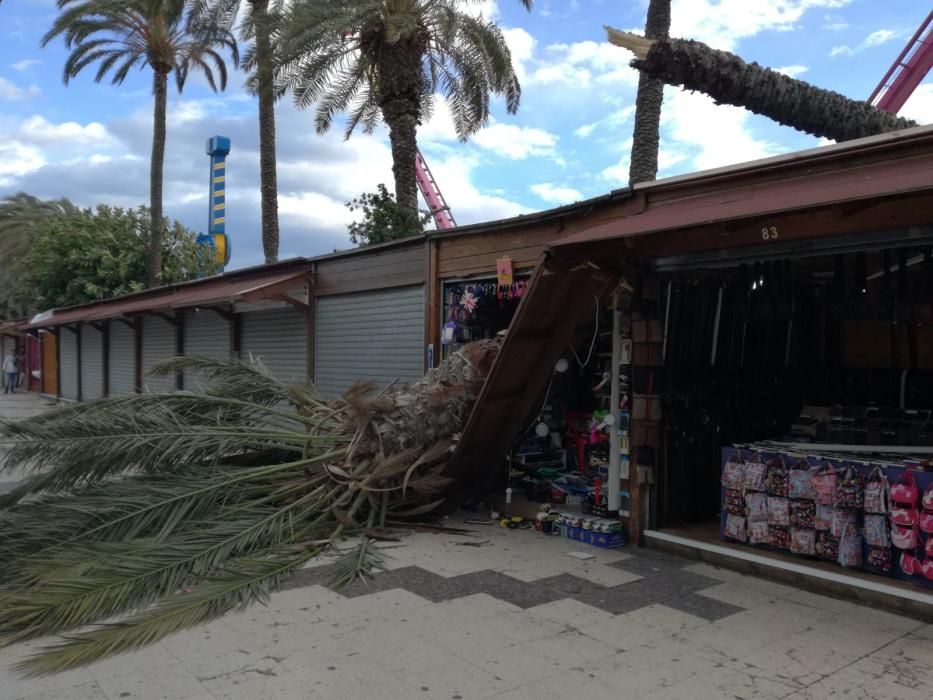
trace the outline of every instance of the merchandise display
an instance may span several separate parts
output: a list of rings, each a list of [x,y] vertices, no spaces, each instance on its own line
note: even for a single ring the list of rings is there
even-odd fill
[[[803,455],[778,447],[774,442],[730,447],[722,450],[721,483],[721,537],[728,540],[787,552],[910,581],[915,585],[933,588],[933,464],[888,454],[878,456],[878,461],[868,461],[863,457],[820,450],[815,444],[813,454]]]

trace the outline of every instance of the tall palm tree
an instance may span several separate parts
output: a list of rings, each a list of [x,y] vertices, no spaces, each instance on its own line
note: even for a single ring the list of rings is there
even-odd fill
[[[285,12],[276,34],[278,73],[284,89],[291,89],[297,106],[308,107],[316,103],[315,125],[319,134],[328,130],[338,112],[350,112],[344,136],[348,137],[358,125],[371,133],[381,116],[389,128],[397,204],[417,213],[417,189],[415,176],[416,132],[418,125],[431,114],[435,92],[439,90],[448,99],[459,139],[465,140],[488,121],[490,95],[504,95],[509,114],[518,111],[521,90],[503,34],[495,24],[466,12],[460,0],[344,0],[326,3],[320,0],[295,0]],[[528,10],[533,0],[520,0]]]
[[[240,28],[243,39],[254,41],[249,63],[254,70],[253,83],[259,104],[259,144],[262,242],[266,263],[278,260],[279,231],[277,193],[275,99],[272,30],[278,16],[269,0],[196,0],[193,4],[192,14],[200,21],[232,28],[239,13],[245,10],[245,18]]]
[[[78,212],[78,208],[67,199],[43,200],[21,191],[4,199],[0,204],[0,249],[3,253],[0,257],[0,318],[16,318],[34,310],[35,295],[25,289],[25,269],[23,264],[38,234],[40,225],[46,223],[50,218]]]
[[[154,118],[150,178],[150,206],[152,219],[149,246],[149,286],[159,285],[162,276],[163,192],[163,172],[166,135],[167,78],[173,74],[180,93],[192,68],[201,71],[212,90],[224,89],[227,81],[226,63],[217,48],[228,48],[235,66],[239,59],[235,39],[225,27],[193,22],[184,0],[56,0],[60,13],[42,41],[43,47],[61,35],[71,52],[65,64],[63,77],[66,84],[90,64],[97,64],[95,81],[100,82],[110,73],[112,84],[121,84],[134,67],[151,69],[153,76]]]
[[[660,120],[663,97],[664,82],[654,78],[645,73],[640,73],[636,101],[636,107],[630,165],[630,184],[654,180],[657,176],[660,132]],[[645,36],[652,39],[667,38],[669,34],[671,18],[671,0],[650,0],[647,12]]]

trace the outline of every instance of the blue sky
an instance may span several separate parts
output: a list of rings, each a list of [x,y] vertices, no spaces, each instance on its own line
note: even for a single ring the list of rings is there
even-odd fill
[[[637,73],[628,67],[629,54],[604,42],[603,24],[634,30],[644,24],[645,0],[538,0],[529,15],[516,0],[496,0],[484,8],[506,31],[524,89],[519,115],[509,116],[497,102],[491,123],[467,144],[457,142],[443,104],[419,133],[419,142],[459,223],[482,221],[548,208],[626,186]],[[151,122],[150,73],[133,74],[121,87],[94,83],[91,72],[63,86],[60,72],[66,55],[60,41],[43,50],[38,43],[55,15],[54,0],[5,0],[0,7],[0,197],[22,189],[42,197],[67,197],[84,206],[103,203],[130,207],[147,202]],[[673,0],[673,35],[700,40],[855,98],[866,98],[931,7],[927,0]],[[215,133],[231,136],[234,145],[229,161],[227,226],[233,242],[234,267],[260,263],[257,133],[254,100],[242,89],[243,75],[235,74],[226,92],[215,96],[200,79],[191,79],[182,96],[170,92],[165,211],[192,228],[204,230],[207,216],[207,159],[202,150],[206,138]],[[283,102],[277,110],[282,256],[319,254],[348,246],[346,200],[383,182],[391,185],[391,163],[384,133],[342,140],[341,129],[322,137],[314,133],[311,115]],[[667,88],[662,120],[661,177],[739,162],[819,145],[817,139],[734,108],[716,107],[707,97]],[[933,77],[929,76],[902,112],[925,124],[933,122]]]

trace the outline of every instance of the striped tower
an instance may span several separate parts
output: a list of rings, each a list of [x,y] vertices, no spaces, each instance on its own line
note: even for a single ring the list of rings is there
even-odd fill
[[[229,248],[228,241],[225,231],[225,166],[226,156],[230,153],[231,142],[229,138],[221,136],[214,136],[207,140],[206,152],[210,157],[210,187],[209,210],[209,231],[222,272],[224,265],[229,261]]]

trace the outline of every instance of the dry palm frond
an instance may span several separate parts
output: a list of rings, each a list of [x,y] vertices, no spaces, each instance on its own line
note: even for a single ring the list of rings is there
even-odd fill
[[[374,541],[393,538],[381,528],[407,518],[420,518],[436,510],[449,494],[444,468],[454,437],[462,428],[498,348],[494,340],[470,345],[411,386],[392,386],[379,393],[360,384],[336,401],[324,402],[310,384],[288,385],[276,381],[260,363],[175,357],[157,367],[158,373],[195,372],[205,387],[197,391],[109,398],[59,409],[24,422],[0,422],[0,441],[7,450],[3,469],[26,468],[33,475],[0,500],[0,646],[52,634],[63,635],[62,640],[25,661],[20,668],[29,675],[55,672],[136,648],[264,598],[284,576],[318,555],[340,553],[339,542],[346,536],[359,536],[359,542],[335,563],[335,583],[345,585],[380,568],[382,561]]]

